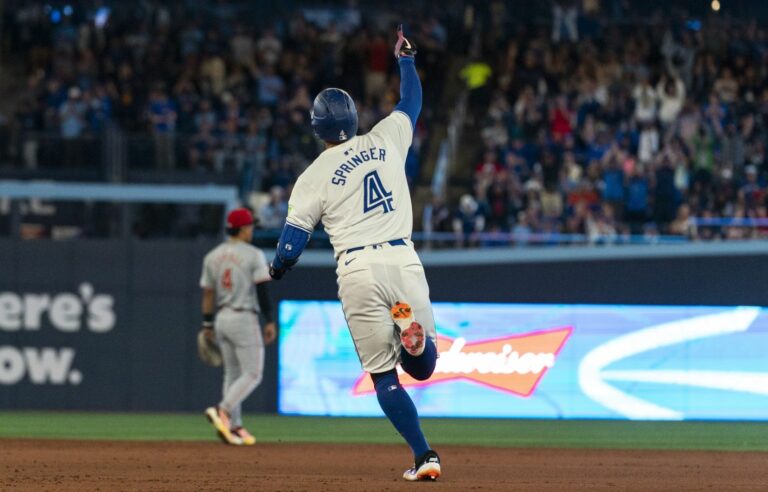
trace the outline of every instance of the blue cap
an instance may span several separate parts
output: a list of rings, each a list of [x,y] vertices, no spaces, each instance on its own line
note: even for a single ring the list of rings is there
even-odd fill
[[[311,113],[311,125],[317,137],[327,142],[338,143],[348,140],[355,136],[358,128],[358,116],[354,102],[348,93],[338,88],[329,88],[320,92],[315,99]]]

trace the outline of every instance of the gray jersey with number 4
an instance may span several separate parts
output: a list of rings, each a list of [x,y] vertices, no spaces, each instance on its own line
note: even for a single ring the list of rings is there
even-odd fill
[[[200,287],[214,289],[216,293],[216,304],[218,308],[228,307],[237,310],[246,310],[259,311],[255,288],[256,284],[270,280],[268,263],[263,252],[250,244],[240,241],[228,241],[218,246],[206,255],[203,264],[203,270],[200,282]]]

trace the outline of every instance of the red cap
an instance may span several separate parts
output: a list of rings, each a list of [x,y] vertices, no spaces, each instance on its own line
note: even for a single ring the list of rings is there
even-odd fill
[[[250,225],[254,223],[253,215],[248,209],[244,208],[238,208],[228,213],[227,220],[227,228],[232,229]]]

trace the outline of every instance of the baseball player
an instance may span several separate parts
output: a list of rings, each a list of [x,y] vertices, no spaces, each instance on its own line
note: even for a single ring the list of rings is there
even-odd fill
[[[311,121],[314,132],[325,144],[325,149],[296,181],[289,203],[289,212],[270,269],[271,278],[279,279],[295,264],[317,223],[322,222],[334,248],[340,297],[347,322],[363,369],[371,375],[381,409],[413,450],[415,464],[402,475],[407,480],[436,480],[441,472],[439,455],[429,447],[421,430],[415,405],[399,382],[396,367],[398,361],[407,373],[420,380],[427,380],[434,370],[437,356],[435,326],[423,267],[410,239],[412,228],[412,208],[404,167],[422,101],[421,85],[415,66],[415,51],[399,29],[395,53],[400,69],[400,101],[392,113],[381,121],[366,135],[357,135],[358,117],[353,100],[345,91],[335,88],[325,89],[314,99]]]
[[[207,408],[205,414],[224,443],[235,445],[254,445],[255,439],[242,425],[241,404],[262,381],[264,362],[264,344],[271,344],[276,338],[276,328],[273,318],[273,310],[266,282],[270,280],[269,269],[264,252],[250,244],[253,234],[253,216],[249,210],[241,208],[229,212],[227,219],[227,233],[229,238],[205,256],[200,283],[203,293],[202,306],[203,326],[206,336],[216,341],[222,354],[224,372],[223,397],[217,406]],[[259,310],[266,320],[263,337],[259,324]]]

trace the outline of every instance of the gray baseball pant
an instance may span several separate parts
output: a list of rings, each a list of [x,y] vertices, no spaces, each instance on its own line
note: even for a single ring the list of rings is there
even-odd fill
[[[255,312],[243,311],[236,311],[228,308],[224,308],[217,313],[215,324],[216,338],[222,353],[224,371],[223,398],[218,405],[229,413],[232,428],[242,426],[241,407],[242,403],[262,381],[264,364],[264,344],[258,317]]]

